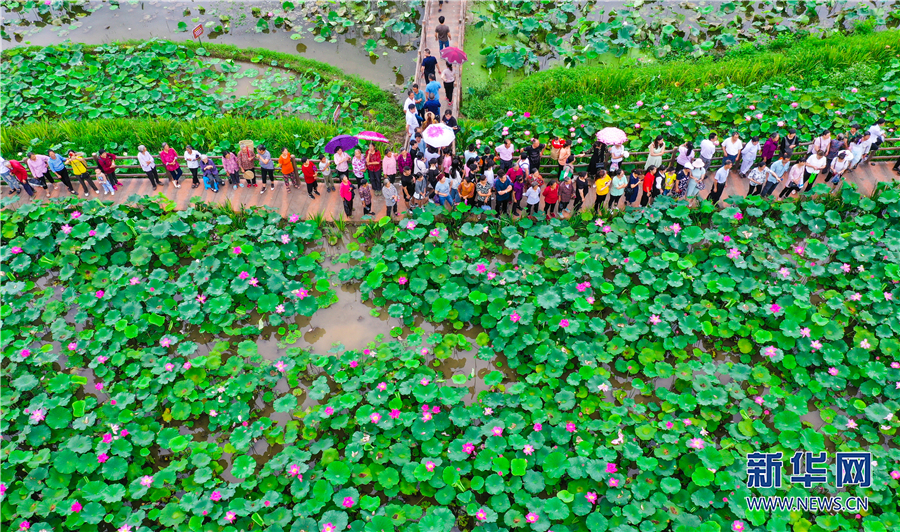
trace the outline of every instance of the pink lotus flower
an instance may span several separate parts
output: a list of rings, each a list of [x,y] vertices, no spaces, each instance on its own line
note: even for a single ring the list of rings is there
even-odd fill
[[[234,521],[237,517],[235,512],[233,511],[227,511],[225,515],[225,519],[230,523]]]
[[[355,502],[352,497],[344,497],[342,505],[346,508],[351,508],[354,506]]]
[[[731,98],[733,98],[733,94],[730,93],[725,96],[730,99]]]
[[[764,403],[764,398],[761,396],[757,396],[754,400],[755,403],[759,405],[763,405]]]
[[[22,358],[27,358],[29,355],[30,357],[31,352],[29,349],[25,348],[23,348],[20,352],[20,354]]]
[[[374,413],[370,415],[370,419],[373,424],[377,424],[380,420],[381,419],[381,415],[377,413]]]
[[[723,242],[727,243],[731,241],[731,237],[727,235],[724,235],[723,238]]]
[[[732,524],[731,530],[734,532],[744,532],[745,528],[743,521],[735,520]]]
[[[672,124],[672,122],[667,120],[666,122],[665,120],[665,125],[667,126],[671,126]]]
[[[10,250],[12,254],[19,254],[23,252],[23,249],[20,247],[12,247]]]
[[[76,351],[78,348],[78,343],[73,341],[68,344],[67,347],[69,351]]]
[[[411,230],[415,228],[417,224],[416,223],[415,221],[408,221],[406,225],[406,229]]]
[[[102,438],[103,443],[107,443],[107,444],[112,442],[112,434],[108,433],[107,433],[103,435]]]
[[[538,521],[539,517],[536,513],[530,512],[525,517],[527,523],[534,523]]]
[[[778,352],[777,348],[773,346],[768,346],[764,351],[764,355],[771,358],[777,356]]]
[[[896,470],[894,470],[890,472],[891,479],[900,480],[900,471]]]
[[[471,455],[474,451],[475,449],[475,445],[471,443],[467,443],[462,446],[463,453],[464,451],[467,455]]]
[[[233,249],[233,253],[237,255],[241,254],[242,252],[242,250],[240,246],[235,246]]]
[[[502,434],[504,429],[503,428],[498,426],[499,427],[493,427],[492,432],[493,436],[502,436]]]
[[[213,502],[217,502],[221,500],[221,493],[218,491],[214,491],[211,496],[210,498]]]
[[[424,414],[423,412],[422,420],[426,422],[432,420],[433,418],[432,414],[429,412],[425,412]]]
[[[705,447],[705,443],[702,439],[698,438],[693,438],[689,440],[687,446],[697,450],[701,450]]]
[[[586,299],[587,303],[593,305],[595,301],[595,298],[591,296],[588,296]]]
[[[616,487],[620,484],[619,483],[618,479],[614,478],[610,478],[608,482],[608,486],[611,487]]]
[[[248,281],[248,283],[252,286],[258,286],[258,280],[255,276]]]
[[[95,383],[95,390],[100,391],[102,391],[104,386],[104,383],[102,382],[99,382]]]
[[[857,292],[853,294],[848,298],[852,301],[859,301],[861,298],[861,294],[858,292]]]
[[[531,117],[531,113],[530,112],[526,112],[523,114],[524,118],[529,118]]]
[[[662,321],[659,316],[655,314],[650,316],[649,322],[653,325],[659,324]]]
[[[770,311],[774,314],[776,314],[782,310],[782,307],[776,303],[773,303],[770,307]]]
[[[285,312],[285,308],[283,304],[278,304],[275,309],[275,311],[277,314],[281,314]]]
[[[538,432],[542,431],[542,424],[540,423],[535,423],[533,427],[534,432]]]
[[[398,284],[401,285],[401,286],[406,284],[408,280],[406,277],[400,277],[398,280]]]
[[[294,223],[296,223],[300,219],[299,215],[295,214],[294,214],[290,216],[289,221],[289,222]]]
[[[513,111],[508,111],[506,114],[507,117],[511,117],[514,116],[514,115]]]
[[[675,223],[670,226],[669,227],[676,236],[681,231],[682,227],[677,223]]]
[[[854,87],[855,88],[851,88],[850,91],[852,93],[857,93],[858,91],[858,89]]]
[[[847,425],[847,429],[853,429],[857,428],[857,424],[853,419],[849,419]]]
[[[518,323],[516,322],[520,321],[521,317],[518,313],[514,311],[510,316],[510,321],[514,322],[512,323]]]
[[[800,329],[800,336],[802,337],[809,338],[811,330],[807,327],[803,327],[805,328]]]
[[[743,218],[743,214],[741,212],[737,212],[733,216],[735,220],[740,220]]]
[[[75,219],[81,217],[82,213],[76,210],[71,215],[72,218]]]
[[[5,483],[0,483],[0,496],[2,496],[7,491],[7,487]]]
[[[833,376],[837,376],[839,372],[839,371],[836,367],[832,367],[828,369],[828,371],[829,375]]]
[[[432,414],[436,414],[440,413],[440,407],[438,406],[433,406],[432,409]]]
[[[664,110],[668,110],[669,108],[670,107],[666,104],[667,105],[664,105],[662,109]]]
[[[140,484],[145,487],[148,487],[152,485],[153,481],[153,477],[148,475],[144,475],[146,476],[141,477]]]
[[[298,477],[300,474],[300,470],[299,465],[295,464],[293,464],[289,467],[288,471],[288,475],[292,477]]]
[[[389,417],[391,417],[391,419],[397,419],[400,415],[400,410],[396,409],[392,409],[389,414]]]
[[[64,224],[61,228],[61,229],[64,234],[68,234],[71,232],[72,228],[70,225],[66,224]]]
[[[192,365],[190,361],[186,361],[183,365],[183,369],[187,370],[191,369]]]
[[[794,102],[790,104],[791,109],[792,108],[796,108],[800,105],[796,102]]]
[[[811,342],[811,347],[814,351],[822,348],[822,344],[819,340],[815,340]]]
[[[609,225],[605,225],[602,229],[603,234],[604,233],[608,233],[612,231],[611,227]]]
[[[591,504],[595,504],[597,502],[598,498],[597,494],[594,492],[587,492],[585,496],[585,497]]]
[[[117,528],[117,532],[131,532],[131,526],[127,524],[123,524],[118,530]]]
[[[298,289],[294,291],[294,294],[298,299],[302,300],[307,297],[309,296],[309,294],[308,290],[304,289]]]
[[[643,106],[645,104],[641,101],[637,101],[639,102],[636,102],[636,106],[639,107]]]
[[[577,431],[577,428],[575,424],[571,422],[567,422],[565,428],[567,432],[573,433]]]
[[[431,461],[427,461],[425,465],[427,471],[432,472],[434,471],[435,467],[435,463]]]
[[[883,291],[883,295],[885,299],[885,300],[889,301],[893,300],[893,293],[885,291],[884,293]]]
[[[790,272],[786,267],[782,267],[778,272],[782,277],[782,278],[786,279],[790,276]]]
[[[670,421],[668,423],[667,421],[665,425],[667,429],[671,429],[674,428],[674,424]]]
[[[484,509],[479,509],[476,513],[476,517],[479,521],[483,521],[487,519],[487,515]]]
[[[290,236],[287,234],[282,234],[281,237],[281,241],[283,244],[287,244],[290,243]]]
[[[100,453],[97,458],[98,463],[105,463],[109,458],[109,456],[105,453]]]
[[[569,326],[569,320],[568,320],[564,318],[559,322],[559,326],[563,328],[565,328]]]
[[[102,290],[97,290],[95,294],[98,299],[103,297],[104,295],[104,291]]]
[[[435,237],[439,236],[440,234],[440,230],[436,228],[434,229],[433,229],[429,232],[430,236]]]
[[[39,422],[45,419],[46,411],[42,408],[36,408],[30,415],[30,419],[34,422]]]
[[[529,444],[525,444],[527,445],[524,445],[523,450],[524,454],[529,456],[533,454],[534,450],[533,446]]]
[[[28,521],[22,521],[19,526],[20,530],[22,531],[30,529],[31,525]]]
[[[217,417],[218,415],[217,411],[215,410],[210,410],[209,415],[211,417]]]
[[[635,129],[639,129],[641,128],[641,124],[639,123],[635,123],[634,126]]]
[[[865,349],[869,349],[871,346],[868,340],[869,339],[863,339],[860,343],[860,347]]]
[[[784,121],[778,121],[777,123],[778,127],[784,127],[785,123]]]
[[[352,368],[354,368],[358,367],[358,361],[354,360],[353,360],[349,362],[349,366]]]
[[[726,256],[730,259],[735,259],[740,257],[741,256],[741,252],[739,249],[735,248],[731,248]]]
[[[387,387],[387,386],[386,382],[382,382],[377,385],[377,389],[381,391],[385,391]]]
[[[328,416],[332,415],[334,411],[333,407],[327,406],[324,410],[325,415]]]
[[[73,513],[79,513],[82,509],[83,507],[80,502],[76,501],[71,505],[70,510]]]

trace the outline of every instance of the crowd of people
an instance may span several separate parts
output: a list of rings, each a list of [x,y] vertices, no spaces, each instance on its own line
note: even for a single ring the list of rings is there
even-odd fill
[[[743,140],[737,130],[722,141],[713,132],[696,147],[689,141],[670,149],[661,135],[649,145],[646,161],[632,162],[622,144],[608,146],[598,140],[584,156],[588,161],[586,171],[576,171],[571,141],[560,137],[543,144],[536,138],[523,148],[516,148],[508,137],[495,147],[477,140],[459,152],[450,147],[434,148],[422,141],[423,125],[436,118],[427,112],[410,136],[409,145],[396,152],[389,149],[383,153],[372,144],[351,154],[340,149],[319,159],[297,158],[284,147],[277,158],[263,145],[226,152],[219,162],[187,145],[182,155],[165,143],[156,157],[141,145],[136,159],[155,190],[162,185],[161,175],[167,176],[170,184],[180,189],[186,165],[194,189],[202,186],[216,193],[225,186],[259,188],[261,195],[283,180],[286,191],[302,188],[300,175],[310,198],[320,197],[319,180],[324,182],[326,194],[336,191],[342,198],[345,214],[352,217],[357,201],[365,215],[373,214],[372,196],[383,195],[387,215],[397,215],[401,201],[410,209],[432,202],[451,208],[462,203],[487,211],[513,215],[545,213],[550,216],[581,210],[593,188],[593,210],[614,209],[626,204],[646,206],[659,194],[693,201],[705,188],[707,175],[714,175],[706,199],[719,202],[733,170],[747,183],[748,195],[771,196],[779,185],[784,185],[777,197],[784,198],[810,189],[819,181],[836,186],[847,173],[868,162],[885,138],[882,119],[865,129],[855,126],[845,133],[823,132],[802,152],[796,130],[788,129],[785,135],[773,132],[764,141],[755,136]],[[94,170],[84,155],[70,150],[65,157],[52,150],[45,154],[28,153],[22,161],[0,159],[0,176],[9,186],[9,193],[35,194],[42,188],[47,196],[61,183],[74,195],[79,183],[85,195],[114,195],[120,186],[116,163],[120,157],[105,150],[93,156]],[[713,159],[721,149],[722,164],[713,169]],[[900,173],[900,158],[892,168]],[[663,162],[670,153],[672,162]]]

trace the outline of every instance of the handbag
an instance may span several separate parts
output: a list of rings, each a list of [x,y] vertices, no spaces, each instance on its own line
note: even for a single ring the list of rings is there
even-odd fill
[[[44,187],[44,184],[39,180],[35,178],[31,177],[30,176],[27,180],[28,184],[32,187]]]

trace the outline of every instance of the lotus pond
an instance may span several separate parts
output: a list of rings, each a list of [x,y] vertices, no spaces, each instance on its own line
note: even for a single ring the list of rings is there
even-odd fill
[[[149,197],[118,205],[71,199],[2,210],[2,379],[2,519],[12,529],[48,530],[197,531],[475,530],[634,531],[897,530],[900,453],[896,438],[900,405],[900,188],[887,186],[868,199],[845,185],[840,196],[776,203],[740,198],[722,211],[706,204],[694,210],[661,197],[652,207],[594,220],[590,215],[546,222],[475,219],[462,208],[447,216],[434,207],[395,223],[386,220],[360,228],[336,257],[324,243],[327,227],[257,209],[236,213],[199,204],[180,213]],[[817,488],[817,495],[869,497],[869,511],[818,515],[746,509],[744,496],[809,494],[796,485],[760,491],[746,488],[745,454],[756,451],[870,451],[875,462],[871,488]],[[370,339],[347,338],[353,347],[307,345],[318,314],[370,326]],[[387,327],[335,306],[347,290],[368,301],[369,316]]]

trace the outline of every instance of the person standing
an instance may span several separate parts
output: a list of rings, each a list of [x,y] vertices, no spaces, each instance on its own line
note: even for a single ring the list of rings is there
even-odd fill
[[[496,147],[496,152],[500,159],[500,175],[504,176],[508,170],[513,166],[513,156],[515,149],[508,137],[504,139],[503,144]]]
[[[689,190],[692,180],[692,167],[684,167],[677,171],[676,183],[673,197],[677,199],[685,199],[688,195]]]
[[[567,140],[565,140],[563,146],[559,149],[558,154],[557,162],[558,166],[558,170],[557,177],[561,179],[565,167],[568,163],[571,156],[572,157],[571,147],[571,143]],[[574,157],[572,161],[574,164]]]
[[[565,175],[562,185],[559,185],[559,204],[560,214],[563,212],[571,212],[568,207],[574,196],[575,189],[571,175]]]
[[[787,156],[789,160],[793,155],[794,151],[799,147],[800,141],[794,128],[789,128],[787,134],[787,135],[781,138],[779,150],[780,156],[783,157]]]
[[[778,150],[780,136],[778,132],[772,132],[762,147],[761,154],[762,158],[767,166],[770,166],[775,155]]]
[[[498,214],[507,214],[512,195],[513,189],[511,181],[507,177],[505,173],[503,173],[495,180],[494,187],[496,194],[496,205]]]
[[[652,167],[656,168],[662,165],[663,156],[665,152],[665,142],[662,135],[658,135],[648,147],[649,154],[646,162],[644,168],[646,170]]]
[[[472,205],[472,200],[474,199],[475,191],[475,185],[473,181],[474,175],[469,177],[465,178],[459,187],[459,193],[461,197],[463,202],[467,205]]]
[[[68,171],[65,167],[65,160],[53,150],[49,150],[48,155],[48,165],[49,169],[58,179],[64,183],[70,194],[77,194],[71,182]]]
[[[153,190],[155,191],[158,185],[161,185],[158,173],[155,167],[154,157],[148,151],[144,145],[139,145],[137,159],[141,168],[145,173],[150,181]]]
[[[460,130],[458,123],[455,117],[453,117],[451,109],[446,109],[442,119],[442,123],[451,129],[452,129],[455,135],[458,135]]]
[[[267,176],[271,182],[271,187],[274,191],[275,186],[274,173],[274,162],[269,151],[266,149],[265,145],[260,145],[257,149],[257,158],[260,163],[260,166],[263,186],[259,194],[263,194],[266,190]]]
[[[573,182],[574,190],[574,200],[573,209],[575,212],[579,212],[589,191],[590,185],[587,179],[587,173],[582,172],[577,174]]]
[[[7,160],[0,157],[0,177],[5,182],[6,182],[10,189],[7,195],[11,195],[15,193],[20,193],[23,188],[16,177],[12,173],[10,170],[10,166]]]
[[[611,158],[610,163],[610,171],[620,169],[620,166],[625,157],[626,152],[622,143],[618,143],[620,144],[616,144],[609,149],[609,153]]]
[[[118,190],[119,184],[116,174],[117,165],[115,163],[117,156],[105,150],[101,150],[97,159],[98,165],[107,178],[114,190]]]
[[[200,160],[201,156],[200,152],[194,149],[190,145],[186,146],[184,156],[186,163],[188,169],[192,175],[192,189],[198,188],[200,184],[198,175],[200,170]]]
[[[35,192],[34,190],[28,181],[27,169],[17,160],[6,161],[6,166],[19,183],[21,188],[25,190],[29,197],[33,197]]]
[[[788,173],[789,179],[786,185],[779,195],[779,199],[783,199],[794,192],[798,191],[802,188],[805,172],[806,162],[802,160],[795,163]]]
[[[383,195],[386,207],[386,215],[392,218],[398,214],[399,193],[396,188],[390,180],[384,178],[383,183]]]
[[[704,167],[708,169],[712,168],[712,162],[718,143],[717,134],[713,132],[708,135],[708,137],[700,142],[700,159],[704,162]],[[661,166],[661,164],[657,166]]]
[[[885,140],[885,134],[882,127],[885,123],[885,120],[880,118],[869,128],[868,133],[870,134],[872,142],[871,148],[867,157],[870,161],[870,164],[874,166],[875,162],[871,162],[871,155],[877,151]]]
[[[806,179],[807,183],[804,192],[809,192],[814,185],[819,173],[825,170],[827,166],[827,162],[824,150],[819,150],[808,158],[806,162]]]
[[[302,160],[301,170],[303,174],[308,194],[311,199],[315,199],[313,194],[321,196],[318,190],[318,185],[316,171],[316,165],[314,160],[304,157]],[[299,179],[296,170],[292,168],[292,175],[294,184],[296,188],[299,188]],[[286,183],[288,180],[286,177]]]
[[[686,141],[685,143],[678,147],[678,154],[676,158],[676,163],[679,170],[680,170],[686,167],[691,167],[694,159],[694,146],[692,141]]]
[[[785,155],[775,160],[775,162],[770,166],[771,173],[768,175],[767,182],[762,191],[762,197],[766,198],[770,196],[781,181],[786,172],[790,169],[790,157]]]
[[[601,169],[597,172],[597,177],[594,182],[595,194],[595,200],[593,208],[595,215],[599,214],[601,207],[609,194],[612,180],[605,170]],[[575,210],[579,210],[577,206]]]
[[[489,210],[491,206],[490,201],[492,194],[493,187],[488,182],[486,175],[481,175],[479,180],[475,188],[476,192],[475,201],[476,206],[480,207],[484,210]],[[416,188],[418,194],[419,181],[417,177]]]
[[[850,144],[850,150],[853,156],[851,164],[851,171],[856,169],[862,160],[863,160],[867,157],[872,145],[873,141],[872,135],[867,131],[865,131],[853,141]]]
[[[440,106],[439,99],[441,84],[436,79],[436,73],[432,73],[427,77],[426,92],[426,103],[425,110],[428,111],[428,107],[427,104],[430,99],[438,102]],[[439,110],[438,112],[434,112],[435,116],[440,117]]]
[[[831,170],[832,164],[836,157],[844,150],[848,149],[848,146],[846,142],[845,137],[841,132],[831,139],[826,155],[826,180],[830,179],[832,174]]]
[[[541,197],[540,185],[538,182],[534,182],[528,189],[523,192],[523,196],[526,201],[526,215],[530,217],[534,215],[539,208]]]
[[[382,161],[382,169],[384,178],[394,183],[397,177],[398,171],[398,167],[397,158],[392,150],[387,150]]]
[[[813,155],[820,151],[827,153],[830,145],[831,139],[831,132],[828,130],[824,130],[822,134],[818,137],[814,139],[808,150],[808,155]]]
[[[341,175],[341,184],[339,193],[343,201],[344,211],[347,217],[352,217],[354,193],[353,191],[353,187],[346,173]]]
[[[445,17],[440,15],[438,19],[439,23],[435,28],[435,37],[439,44],[439,49],[442,50],[445,48],[450,46],[450,29],[445,23]]]
[[[646,207],[648,205],[654,190],[654,183],[656,179],[656,166],[652,165],[645,169],[645,173],[642,182],[642,194],[640,200],[641,207]]]
[[[323,178],[326,188],[326,193],[330,193],[336,190],[335,184],[332,176],[331,165],[331,161],[327,155],[323,155],[319,162],[318,169]]]
[[[423,206],[427,200],[427,196],[428,184],[423,173],[420,173],[415,176],[413,200],[412,208]]]
[[[840,182],[841,179],[849,168],[852,158],[852,154],[847,150],[843,150],[838,153],[836,157],[832,161],[830,166],[831,174],[831,184],[836,187]]]
[[[442,71],[441,76],[446,97],[448,101],[448,104],[452,105],[453,96],[454,92],[455,80],[456,77],[451,63],[448,60],[445,64],[445,69]]]
[[[536,137],[532,139],[531,144],[523,149],[529,162],[529,168],[539,170],[541,157],[545,148],[545,145],[540,143],[539,139]]]
[[[32,152],[28,152],[27,157],[25,161],[34,179],[38,181],[45,192],[46,197],[50,196],[48,185],[48,179],[50,171],[48,162],[50,157]],[[52,179],[49,180],[52,184]]]
[[[374,143],[370,143],[365,155],[366,170],[368,175],[368,179],[371,184],[372,189],[376,194],[380,194],[381,192],[383,178],[382,177],[382,156],[380,151],[375,148]]]
[[[338,178],[342,183],[345,176],[348,177],[349,163],[351,159],[350,155],[344,152],[343,148],[338,147],[334,154],[334,163]]]
[[[359,196],[363,207],[363,216],[367,216],[372,215],[372,189],[367,181],[363,180],[358,185]]]
[[[248,188],[257,186],[255,174],[255,167],[257,158],[250,147],[250,145],[246,145],[238,152],[238,163],[242,172]]]
[[[731,161],[732,163],[736,163],[743,147],[743,143],[740,139],[738,131],[732,131],[731,136],[722,143],[722,148],[724,153],[723,162],[727,160]]]
[[[587,169],[587,177],[591,179],[596,179],[599,170],[605,169],[605,161],[608,150],[606,144],[598,140],[594,142]]]
[[[356,148],[354,152],[354,155],[351,162],[352,169],[355,179],[357,187],[365,180],[366,164],[365,159],[360,149]]]
[[[406,130],[408,139],[406,144],[411,146],[416,134],[416,130],[419,126],[419,120],[417,115],[415,106],[410,103],[407,107],[405,116]]]
[[[613,176],[611,180],[611,186],[609,192],[609,198],[608,209],[618,209],[618,205],[621,197],[625,194],[625,190],[628,185],[629,180],[623,169],[617,167],[615,170],[612,170]]]
[[[281,154],[278,159],[279,167],[284,179],[286,192],[291,193],[291,185],[298,189],[300,188],[299,177],[295,166],[294,159],[287,147],[283,147]],[[313,163],[312,170],[314,178],[315,176],[315,165]],[[304,179],[306,176],[306,170],[304,167]],[[304,165],[308,160],[304,158]],[[308,181],[306,181],[308,189]],[[309,196],[312,196],[311,191]]]
[[[760,160],[756,165],[756,167],[749,172],[747,177],[749,181],[749,188],[747,196],[761,195],[764,186],[770,176],[775,176],[774,172],[767,167],[764,160]]]
[[[232,151],[227,151],[223,158],[223,169],[229,178],[229,182],[233,187],[233,189],[237,189],[240,184],[240,168],[236,154]]]
[[[711,191],[707,197],[708,200],[715,204],[720,200],[733,164],[731,160],[726,160],[723,165],[723,166],[718,169],[715,174],[715,182]]]
[[[89,196],[88,183],[97,195],[99,195],[99,191],[88,172],[85,160],[83,156],[71,150],[68,152],[68,157],[65,162],[72,167],[74,177],[79,180],[83,187],[85,196]]]
[[[750,138],[750,142],[746,144],[741,152],[742,161],[739,174],[742,178],[746,178],[749,171],[753,166],[756,158],[760,149],[759,137],[754,136]]]
[[[115,195],[115,190],[109,180],[106,174],[104,173],[99,168],[95,170],[95,177],[100,185],[103,191],[104,195],[108,194]]]
[[[161,152],[160,153],[160,158],[169,175],[170,181],[174,183],[175,188],[181,188],[179,180],[183,173],[177,160],[177,152],[166,143],[163,143]],[[84,192],[87,192],[86,187]]]
[[[424,51],[424,56],[421,65],[421,70],[422,78],[426,83],[433,78],[437,64],[437,59],[431,55],[430,49],[426,48]]]
[[[406,169],[409,169],[411,173],[413,173],[414,161],[412,156],[405,147],[404,147],[396,158],[396,169],[398,174],[402,175]],[[387,174],[387,171],[384,172]]]
[[[438,119],[441,115],[441,104],[437,93],[427,92],[429,97],[426,101],[423,108],[425,115],[425,119],[421,125],[423,132],[429,125],[438,123]],[[441,87],[438,83],[436,87]]]

